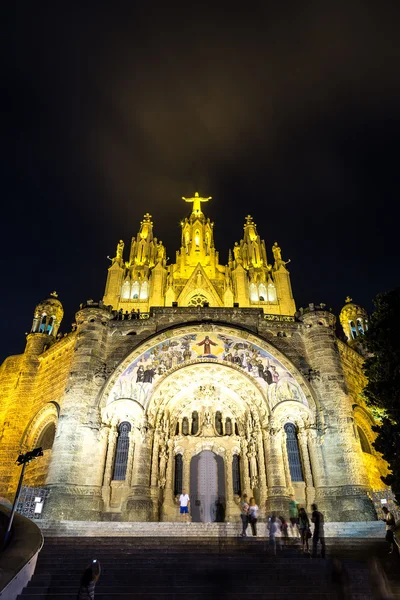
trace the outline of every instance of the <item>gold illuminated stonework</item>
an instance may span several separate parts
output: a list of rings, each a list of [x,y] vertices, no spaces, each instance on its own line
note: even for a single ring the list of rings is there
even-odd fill
[[[387,473],[387,465],[373,447],[375,421],[361,394],[365,384],[360,339],[368,325],[366,312],[348,298],[340,316],[349,344],[336,338],[334,315],[322,305],[296,310],[286,261],[278,242],[273,243],[270,258],[251,215],[245,217],[242,236],[229,253],[227,263],[221,265],[214,241],[214,225],[202,210],[212,198],[196,195],[182,199],[191,205],[191,213],[181,221],[181,239],[174,263],[169,264],[163,242],[154,235],[152,216],[146,212],[128,249],[120,239],[111,259],[103,301],[81,303],[71,331],[64,335],[59,331],[64,309],[55,292],[37,305],[23,354],[8,357],[0,367],[0,495],[12,500],[20,474],[14,460],[19,454],[42,444],[45,456],[26,467],[26,485],[45,487],[50,493],[43,511],[47,519],[151,521],[178,521],[176,492],[183,487],[198,495],[199,509],[193,520],[210,520],[210,507],[199,493],[200,480],[214,490],[218,476],[218,493],[228,522],[240,520],[236,494],[238,490],[256,498],[262,519],[272,512],[287,516],[290,493],[308,509],[315,500],[329,521],[374,520],[376,516],[370,498],[393,497],[380,478]]]
[[[180,307],[201,305],[205,302],[214,307],[232,307],[235,303],[242,307],[260,307],[265,313],[292,316],[296,310],[291,288],[290,276],[286,266],[289,261],[282,261],[281,250],[276,242],[272,248],[273,261],[268,263],[265,243],[257,233],[256,225],[249,214],[245,219],[243,239],[235,243],[233,253],[229,251],[228,264],[222,265],[219,261],[219,254],[214,245],[214,223],[203,214],[202,205],[212,197],[202,197],[196,192],[192,198],[182,198],[185,202],[193,204],[190,216],[181,221],[181,242],[174,264],[167,265],[165,247],[153,235],[153,225],[150,214],[146,213],[137,236],[132,238],[129,259],[126,263],[123,259],[124,242],[120,240],[109,270],[103,302],[117,310],[130,311],[134,309],[146,312],[153,306],[172,306],[174,302]]]

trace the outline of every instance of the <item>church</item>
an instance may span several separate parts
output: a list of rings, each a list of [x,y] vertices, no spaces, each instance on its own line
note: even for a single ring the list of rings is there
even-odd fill
[[[81,303],[70,333],[59,334],[64,309],[55,292],[37,305],[23,354],[7,357],[0,369],[0,496],[13,500],[20,471],[14,460],[21,453],[40,446],[45,454],[27,467],[24,485],[47,492],[42,515],[51,520],[120,521],[178,521],[177,497],[184,488],[191,497],[191,517],[194,522],[234,521],[239,519],[238,496],[244,493],[255,498],[263,517],[272,513],[287,515],[290,495],[308,510],[314,501],[329,521],[367,521],[376,519],[373,496],[389,493],[380,478],[387,473],[387,465],[373,447],[375,421],[361,394],[365,383],[360,338],[369,326],[366,311],[348,299],[339,316],[348,343],[336,336],[336,316],[322,304],[297,309],[291,286],[288,264],[277,241],[267,248],[251,215],[245,217],[241,238],[229,252],[227,264],[221,264],[214,240],[214,223],[203,212],[211,199],[196,194],[181,204],[190,214],[181,221],[181,238],[174,262],[169,264],[164,244],[156,236],[151,215],[146,213],[128,247],[121,239],[108,269],[103,300]]]

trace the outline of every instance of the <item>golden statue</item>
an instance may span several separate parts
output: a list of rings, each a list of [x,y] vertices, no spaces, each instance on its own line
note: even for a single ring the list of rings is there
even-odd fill
[[[195,197],[189,198],[182,197],[182,199],[186,202],[192,202],[193,204],[193,208],[192,212],[197,213],[201,213],[201,203],[209,201],[213,197],[206,197],[208,198],[200,197],[198,192],[196,192],[194,196]]]

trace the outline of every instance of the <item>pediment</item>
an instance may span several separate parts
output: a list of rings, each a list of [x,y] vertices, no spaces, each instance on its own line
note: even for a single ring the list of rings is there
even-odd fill
[[[199,262],[177,299],[180,306],[187,306],[193,297],[198,296],[201,300],[201,295],[209,302],[211,306],[223,306],[223,303],[216,290],[200,263]]]

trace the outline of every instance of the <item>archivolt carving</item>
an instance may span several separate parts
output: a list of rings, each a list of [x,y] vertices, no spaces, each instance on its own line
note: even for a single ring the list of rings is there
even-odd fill
[[[237,328],[207,323],[174,328],[153,336],[137,348],[125,359],[119,365],[104,387],[100,397],[100,406],[120,397],[132,397],[144,406],[148,405],[150,394],[156,394],[155,384],[160,382],[164,375],[189,364],[209,362],[225,365],[243,372],[251,377],[258,386],[268,395],[271,406],[288,399],[295,399],[316,410],[316,402],[304,377],[282,353],[267,342],[248,332]],[[137,371],[137,365],[143,365],[141,372]],[[132,368],[135,368],[134,379],[132,377]],[[165,352],[165,359],[159,356]],[[203,339],[197,338],[201,332]],[[211,342],[206,341],[208,335]],[[197,352],[199,359],[195,358]]]
[[[59,406],[54,402],[49,402],[39,410],[30,422],[22,437],[21,444],[21,449],[32,449],[36,447],[36,442],[39,440],[40,436],[44,430],[50,423],[54,423],[57,429],[57,427],[59,412]]]

